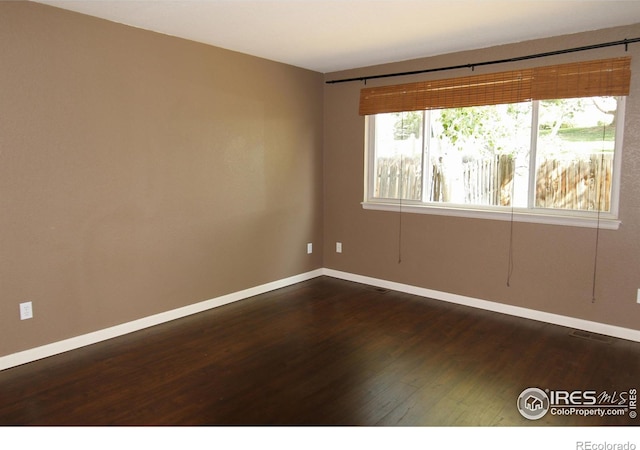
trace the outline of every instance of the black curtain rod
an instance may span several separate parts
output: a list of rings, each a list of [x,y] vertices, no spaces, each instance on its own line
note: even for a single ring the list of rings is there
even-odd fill
[[[464,64],[452,66],[395,73],[367,76],[349,78],[325,81],[328,84],[332,84],[359,81],[363,81],[366,83],[367,80],[393,77],[413,75],[434,72],[444,71],[465,68],[471,68],[472,70],[476,67],[514,62],[552,56],[590,50],[620,45],[624,45],[626,52],[628,44],[640,42],[640,37],[637,38],[627,39],[585,46],[547,52],[498,60],[487,61],[476,63]]]

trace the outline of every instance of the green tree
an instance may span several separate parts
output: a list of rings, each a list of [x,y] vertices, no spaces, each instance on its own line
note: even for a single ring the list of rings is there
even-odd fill
[[[495,105],[476,107],[453,108],[441,110],[433,119],[432,136],[440,140],[445,147],[455,149],[459,151],[478,152],[482,154],[504,154],[516,152],[513,140],[514,130],[525,129],[530,121],[529,108],[528,104],[510,104],[508,105]]]
[[[615,127],[617,120],[618,98],[614,97],[593,97],[592,101],[594,105],[598,110],[604,114],[612,116],[612,120],[608,125],[612,127]]]
[[[412,134],[418,137],[421,135],[423,116],[423,111],[410,111],[412,112],[394,113],[396,120],[394,127],[394,140],[407,140]]]

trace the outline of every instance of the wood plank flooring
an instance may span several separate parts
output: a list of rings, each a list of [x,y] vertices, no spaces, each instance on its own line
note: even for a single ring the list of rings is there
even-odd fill
[[[640,343],[614,339],[607,343],[572,336],[566,328],[384,290],[327,277],[322,277],[98,344],[0,372],[0,425],[318,425],[419,426],[549,426],[638,425],[640,421],[626,415],[613,417],[547,416],[535,421],[524,419],[515,406],[518,396],[526,388],[619,392],[640,388]]]

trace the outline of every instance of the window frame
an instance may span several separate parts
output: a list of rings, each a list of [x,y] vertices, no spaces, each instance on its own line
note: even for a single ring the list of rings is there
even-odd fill
[[[617,230],[621,223],[619,216],[619,198],[626,103],[626,96],[620,96],[616,121],[616,136],[613,161],[610,211],[605,212],[544,208],[535,207],[532,201],[532,191],[536,177],[531,175],[535,170],[535,157],[537,133],[531,132],[530,168],[528,202],[528,207],[470,205],[449,203],[427,202],[405,199],[374,198],[375,138],[375,115],[365,115],[364,199],[361,204],[364,210],[374,210],[450,216],[456,217],[522,222],[555,225]],[[537,129],[537,100],[534,99],[532,129]],[[423,197],[426,174],[424,144],[423,135]]]

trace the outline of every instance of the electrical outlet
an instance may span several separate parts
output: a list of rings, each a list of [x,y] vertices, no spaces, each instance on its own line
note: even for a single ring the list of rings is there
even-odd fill
[[[640,289],[638,289],[637,294],[637,303],[640,304]]]
[[[336,242],[336,252],[338,253],[342,253],[342,243],[340,242]]]
[[[23,320],[29,319],[33,318],[33,311],[32,302],[24,302],[19,305],[20,307],[20,319]]]
[[[307,254],[311,254],[313,250],[312,249],[312,243],[307,243]]]

